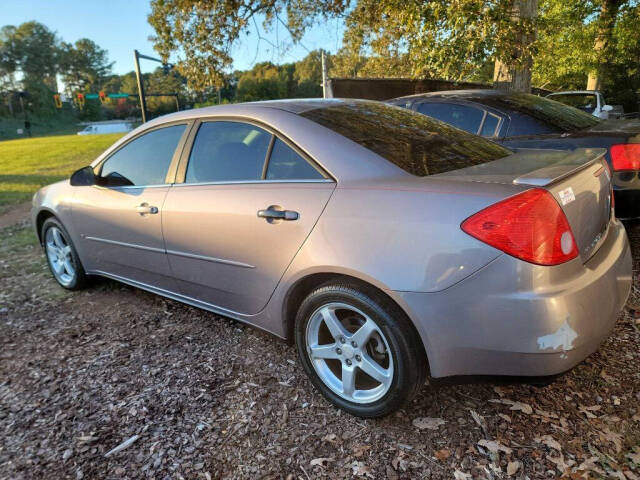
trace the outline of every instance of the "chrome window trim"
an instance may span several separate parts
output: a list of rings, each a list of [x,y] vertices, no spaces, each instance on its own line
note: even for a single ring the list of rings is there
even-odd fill
[[[115,190],[129,190],[138,189],[157,188],[170,187],[174,184],[168,184],[164,184],[142,185],[133,185],[129,186],[125,185],[121,186],[111,186],[93,185],[94,188],[102,189]]]
[[[191,183],[176,183],[171,186],[174,187],[180,187],[203,186],[212,185],[210,186],[223,185],[238,185],[247,184],[251,185],[256,184],[288,184],[311,183],[335,183],[335,181],[331,179],[318,179],[296,180],[241,180],[222,182],[213,182]]]

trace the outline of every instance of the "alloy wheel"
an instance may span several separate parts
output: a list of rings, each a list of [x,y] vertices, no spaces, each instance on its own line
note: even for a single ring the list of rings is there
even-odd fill
[[[393,381],[394,365],[388,342],[379,326],[367,315],[360,310],[348,304],[333,302],[320,307],[312,314],[306,328],[306,351],[316,372],[325,385],[342,398],[355,403],[366,404],[377,401],[387,393]]]
[[[72,248],[62,231],[57,226],[52,226],[46,230],[45,245],[47,256],[53,272],[58,282],[64,286],[68,286],[72,284],[76,276],[76,267],[72,252]]]

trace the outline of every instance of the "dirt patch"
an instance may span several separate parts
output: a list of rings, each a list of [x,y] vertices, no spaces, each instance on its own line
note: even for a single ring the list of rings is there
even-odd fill
[[[26,202],[10,207],[6,210],[0,214],[0,230],[8,227],[13,226],[21,222],[29,219],[30,212],[31,208],[31,202]]]
[[[298,363],[294,349],[272,337],[227,319],[106,280],[81,293],[68,293],[56,287],[47,270],[39,246],[16,226],[0,233],[11,254],[2,254],[0,271],[0,478],[134,479],[281,478],[533,478],[638,478],[640,467],[640,315],[625,309],[612,335],[597,352],[571,372],[545,387],[492,383],[425,386],[412,404],[394,415],[380,420],[358,420],[334,408],[311,386]],[[631,230],[635,258],[633,304],[639,304],[637,273],[640,254],[640,227]],[[127,447],[108,456],[104,455],[119,445]]]

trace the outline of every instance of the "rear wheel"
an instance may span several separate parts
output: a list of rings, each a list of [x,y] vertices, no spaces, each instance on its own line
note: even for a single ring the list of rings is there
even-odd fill
[[[49,267],[56,281],[63,287],[70,290],[77,290],[83,288],[86,284],[87,278],[83,267],[67,231],[57,219],[51,217],[45,221],[42,227],[41,237],[43,240],[43,245]]]
[[[423,349],[415,331],[402,312],[374,290],[350,284],[329,283],[318,288],[306,297],[297,313],[295,333],[298,355],[313,384],[333,403],[340,408],[358,417],[378,417],[390,413],[409,401],[424,383],[426,376],[426,363]]]

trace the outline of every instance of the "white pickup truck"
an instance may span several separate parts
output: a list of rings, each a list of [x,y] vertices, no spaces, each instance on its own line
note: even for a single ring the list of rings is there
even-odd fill
[[[586,90],[584,91],[563,91],[550,94],[546,96],[551,99],[574,107],[584,111],[602,119],[615,118],[619,118],[623,113],[622,107],[614,106],[606,104],[604,97],[600,91]]]

